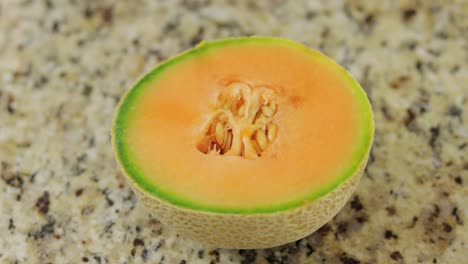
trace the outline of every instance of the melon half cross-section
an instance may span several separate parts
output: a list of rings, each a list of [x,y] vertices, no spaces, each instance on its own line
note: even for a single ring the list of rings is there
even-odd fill
[[[292,41],[266,37],[244,37],[203,43],[158,65],[135,84],[122,99],[116,111],[112,133],[114,151],[130,185],[139,198],[162,223],[183,235],[220,248],[265,248],[279,245],[299,239],[312,233],[332,218],[344,205],[354,190],[364,169],[373,139],[374,126],[371,107],[364,91],[348,72],[324,55]]]

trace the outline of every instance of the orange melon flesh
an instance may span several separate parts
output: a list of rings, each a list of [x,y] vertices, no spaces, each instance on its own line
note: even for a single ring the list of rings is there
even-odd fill
[[[144,189],[155,196],[174,204],[193,209],[217,212],[242,213],[279,211],[311,201],[325,194],[353,175],[361,164],[369,149],[372,138],[372,122],[370,106],[365,95],[357,83],[340,67],[323,55],[291,42],[265,39],[247,38],[204,44],[160,66],[139,82],[124,98],[117,113],[113,135],[117,155],[125,171]],[[208,155],[197,150],[196,141],[201,132],[201,125],[213,110],[216,94],[226,82],[244,82],[254,86],[266,86],[278,92],[279,98],[276,122],[279,128],[276,140],[260,158],[253,159],[237,156]]]

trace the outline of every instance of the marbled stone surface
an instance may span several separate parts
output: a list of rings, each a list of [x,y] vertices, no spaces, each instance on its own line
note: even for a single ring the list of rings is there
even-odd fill
[[[0,4],[0,263],[345,263],[467,263],[468,255],[468,6],[468,1],[207,1],[153,1],[7,0]],[[353,198],[333,220],[309,237],[281,247],[263,250],[224,250],[208,248],[179,236],[161,225],[155,215],[150,215],[129,189],[113,156],[109,138],[113,111],[120,97],[139,76],[159,62],[203,40],[242,35],[269,35],[290,38],[322,51],[350,70],[367,91],[375,111],[376,137],[368,167]]]

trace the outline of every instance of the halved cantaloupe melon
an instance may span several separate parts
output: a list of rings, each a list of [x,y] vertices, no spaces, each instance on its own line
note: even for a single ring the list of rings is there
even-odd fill
[[[122,99],[116,111],[112,133],[114,150],[132,188],[140,198],[163,223],[174,228],[180,233],[221,248],[262,248],[275,246],[299,239],[313,232],[329,220],[340,210],[355,188],[365,166],[373,138],[373,122],[371,106],[362,88],[346,71],[324,55],[299,44],[287,40],[263,37],[250,37],[221,40],[202,44],[159,65],[135,84]]]

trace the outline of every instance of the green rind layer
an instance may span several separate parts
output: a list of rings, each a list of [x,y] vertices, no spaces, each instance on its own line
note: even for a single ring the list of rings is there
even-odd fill
[[[357,173],[359,169],[366,161],[372,144],[374,129],[373,115],[370,103],[363,89],[346,70],[321,53],[306,47],[298,43],[283,39],[267,37],[244,37],[219,40],[210,42],[205,42],[158,65],[136,83],[125,95],[120,102],[114,117],[112,133],[112,142],[116,156],[128,178],[136,183],[147,192],[155,197],[175,205],[190,209],[218,213],[245,214],[274,213],[294,208],[315,200],[327,194]],[[143,94],[148,84],[153,82],[164,71],[177,63],[192,57],[223,46],[247,44],[254,43],[282,45],[298,49],[309,55],[334,65],[342,72],[344,78],[349,82],[350,88],[355,91],[354,97],[358,100],[361,114],[363,115],[361,127],[362,129],[359,147],[356,151],[354,160],[332,181],[319,190],[315,190],[307,195],[298,199],[281,203],[249,208],[222,207],[198,203],[180,195],[163,190],[156,183],[145,177],[132,160],[134,156],[130,147],[125,141],[125,125],[131,116],[133,103],[137,101],[139,96]]]

